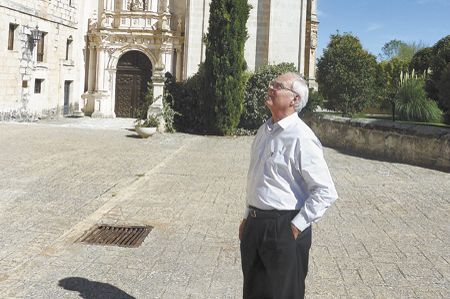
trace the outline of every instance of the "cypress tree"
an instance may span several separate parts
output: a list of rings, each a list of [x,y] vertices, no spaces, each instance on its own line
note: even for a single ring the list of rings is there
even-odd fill
[[[244,57],[244,48],[247,37],[246,23],[249,15],[250,8],[246,0],[212,0],[210,6],[210,13],[208,33],[205,38],[206,48],[206,52],[204,66],[204,82],[202,99],[206,122],[206,130],[211,133],[225,135],[232,134],[235,130],[239,122],[243,107],[244,89],[244,82],[243,77],[246,67],[246,63]]]

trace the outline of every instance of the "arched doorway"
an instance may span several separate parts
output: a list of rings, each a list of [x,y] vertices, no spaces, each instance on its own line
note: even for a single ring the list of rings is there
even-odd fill
[[[138,117],[138,113],[139,111],[145,103],[145,95],[147,91],[147,84],[151,81],[152,71],[152,65],[148,57],[144,54],[138,51],[129,51],[120,57],[117,67],[116,78],[116,86],[115,113],[117,117]]]

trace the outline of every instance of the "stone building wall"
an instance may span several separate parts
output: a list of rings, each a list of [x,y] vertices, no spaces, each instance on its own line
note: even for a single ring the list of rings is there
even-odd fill
[[[79,96],[84,81],[79,79],[83,72],[82,54],[83,37],[79,34],[77,5],[83,1],[66,0],[48,1],[32,1],[0,0],[0,36],[5,42],[0,50],[0,57],[6,58],[0,60],[0,77],[2,81],[2,88],[0,88],[0,111],[25,109],[31,113],[35,112],[50,111],[64,113],[64,85],[68,85],[66,89],[69,93],[69,104],[66,99],[66,114],[68,109],[79,109]],[[44,53],[42,62],[37,62],[37,44],[33,44],[30,40],[31,30],[37,26],[45,34],[44,41]],[[10,51],[6,45],[8,40],[10,23],[16,26],[14,32],[14,47]],[[38,80],[42,80],[40,93],[35,90]],[[69,55],[66,60],[67,42],[72,39],[69,48]]]
[[[208,30],[210,0],[150,0],[145,2],[136,0],[0,0],[0,39],[4,41],[0,46],[0,82],[0,113],[19,109],[39,113],[51,110],[66,114],[82,113],[93,116],[98,109],[102,117],[114,117],[116,66],[120,57],[128,51],[138,51],[146,54],[154,67],[153,72],[154,91],[162,95],[162,74],[168,70],[179,80],[185,79],[194,74],[205,57],[205,46],[201,40]],[[259,66],[268,63],[293,62],[301,74],[314,72],[315,56],[308,57],[304,56],[312,42],[305,41],[315,35],[308,31],[306,6],[316,0],[248,0],[252,8],[247,25],[249,37],[246,43],[245,56],[250,71]],[[37,26],[45,35],[44,60],[37,62],[37,47],[29,42],[31,30]],[[7,44],[10,24],[14,24],[14,49],[8,50]],[[70,58],[66,59],[67,40],[71,40]],[[34,91],[38,81],[42,81],[40,94]],[[144,8],[144,13],[135,8]]]
[[[247,24],[247,28],[249,37],[245,46],[245,57],[249,70],[253,70],[261,65],[285,62],[294,63],[301,74],[311,78],[310,74],[305,74],[305,66],[308,66],[308,72],[315,69],[315,59],[306,58],[304,54],[310,50],[306,47],[315,43],[307,42],[307,38],[317,38],[316,34],[307,36],[307,19],[312,17],[307,15],[308,4],[314,8],[308,11],[315,13],[316,0],[249,0],[248,4],[252,7]],[[201,37],[207,32],[209,19],[209,8],[211,0],[187,0],[186,13],[186,26],[185,57],[186,61],[184,70],[185,78],[194,74],[197,70],[199,65],[204,59],[204,46]]]

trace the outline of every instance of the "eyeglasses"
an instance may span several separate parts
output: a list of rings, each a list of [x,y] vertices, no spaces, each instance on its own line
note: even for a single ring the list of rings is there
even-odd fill
[[[269,82],[269,89],[276,90],[276,91],[281,90],[283,89],[288,90],[292,92],[297,95],[298,95],[298,93],[292,89],[284,86],[283,82],[279,82],[275,80],[273,80]]]

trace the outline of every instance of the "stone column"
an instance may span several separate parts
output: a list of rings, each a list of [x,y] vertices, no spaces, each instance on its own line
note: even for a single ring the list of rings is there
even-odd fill
[[[152,76],[153,90],[154,97],[155,101],[154,102],[151,106],[149,112],[155,111],[154,107],[155,108],[159,109],[159,113],[160,112],[162,111],[163,103],[162,99],[164,90],[164,78],[161,72],[159,72]]]
[[[106,3],[105,1],[107,0],[98,0],[98,11],[97,9],[98,18],[96,19],[100,20],[103,13],[104,13],[106,7]]]
[[[176,49],[176,81],[181,81],[182,79],[182,71],[183,63],[182,58],[183,60],[182,50],[180,49]]]
[[[168,12],[169,14],[171,5],[171,0],[166,0],[165,12]]]
[[[96,64],[96,50],[94,46],[89,46],[89,60],[88,79],[88,92],[90,92],[94,91],[95,87]]]
[[[155,100],[149,108],[146,116],[155,115],[159,115],[160,125],[159,130],[164,132],[165,123],[164,125],[164,120],[162,116],[163,108],[164,82],[164,72],[165,66],[162,61],[162,54],[163,56],[162,49],[158,56],[159,58],[157,63],[155,64],[152,78],[153,90],[153,96]]]
[[[319,23],[317,17],[317,0],[311,0],[311,18],[310,31],[311,29],[310,36],[310,44],[309,67],[309,74],[305,74],[309,79],[309,86],[317,90],[318,88],[315,76],[316,66],[316,53],[318,38],[318,25]]]
[[[306,63],[305,60],[306,38],[307,16],[307,0],[301,0],[301,15],[300,34],[299,57],[298,68],[299,72],[303,75],[307,75],[308,74],[304,74],[305,64]]]
[[[101,91],[105,90],[104,85],[104,74],[105,70],[104,63],[104,55],[105,57],[104,48],[102,47],[97,47],[97,64],[96,75],[97,73],[96,79],[97,77],[96,84],[96,89],[97,91]]]
[[[158,6],[158,10],[157,11],[161,13],[168,12],[169,12],[169,0],[159,0]]]
[[[105,0],[105,11],[111,11],[111,0]]]
[[[111,81],[111,89],[110,94],[111,92],[111,108],[113,112],[115,108],[115,103],[116,95],[115,90],[116,92],[116,77],[117,69],[111,69],[110,71],[109,69]],[[114,113],[115,115],[115,112]]]

